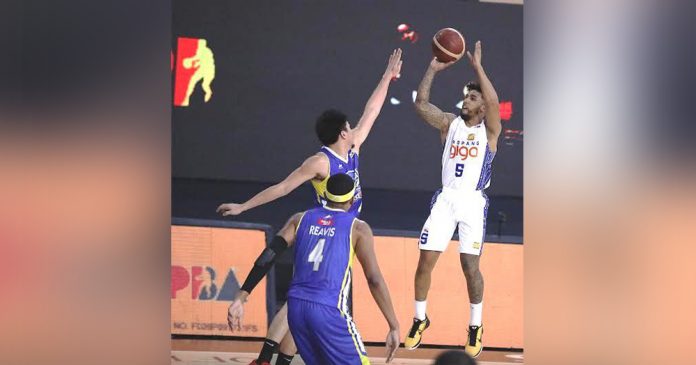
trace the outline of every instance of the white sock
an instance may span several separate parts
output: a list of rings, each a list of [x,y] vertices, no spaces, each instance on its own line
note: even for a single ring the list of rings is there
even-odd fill
[[[424,320],[426,315],[426,305],[427,301],[415,301],[415,317],[420,320]]]
[[[481,326],[482,322],[482,307],[483,309],[482,302],[481,303],[475,304],[470,303],[470,326]]]

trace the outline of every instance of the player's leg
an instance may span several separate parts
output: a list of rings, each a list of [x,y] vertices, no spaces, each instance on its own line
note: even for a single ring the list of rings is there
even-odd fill
[[[306,317],[315,309],[307,306],[312,303],[297,299],[289,298],[287,303],[288,307],[288,313],[287,317],[290,330],[295,345],[299,354],[306,365],[320,365],[324,364],[320,356],[320,351],[315,339],[315,330],[311,327],[312,323],[308,322]]]
[[[280,343],[289,333],[289,328],[287,316],[288,311],[287,307],[287,303],[285,303],[274,317],[269,327],[266,339],[262,348],[256,361],[251,363],[260,365],[266,363],[270,363],[274,353],[280,348],[281,353],[283,350]],[[293,356],[295,352],[289,353],[284,353]]]
[[[361,365],[370,364],[363,342],[351,317],[348,313],[343,313],[337,308],[319,304],[313,304],[312,311],[308,318],[308,322],[312,322],[311,326],[314,330],[315,338],[320,352],[320,356],[323,365]]]
[[[427,296],[430,287],[432,271],[440,255],[447,247],[451,239],[456,224],[450,203],[441,195],[436,197],[429,216],[422,230],[419,243],[420,255],[414,279],[415,295],[415,314],[412,325],[404,342],[406,349],[415,349],[420,345],[422,338],[422,333],[429,327],[430,321],[426,314]]]
[[[415,313],[412,325],[404,341],[404,347],[410,350],[417,348],[420,344],[422,340],[422,334],[430,326],[430,321],[426,313],[427,296],[431,283],[431,277],[432,271],[441,253],[438,251],[421,250],[417,269],[414,281],[415,291]]]
[[[484,283],[483,276],[479,268],[480,257],[481,256],[463,253],[460,256],[460,261],[467,284],[467,289],[471,308],[470,326],[481,326],[482,318],[482,303],[484,288]]]
[[[447,247],[451,239],[456,223],[450,204],[444,196],[438,192],[434,196],[431,207],[431,212],[423,227],[419,240],[420,255],[414,281],[415,289],[416,313],[415,318],[425,320],[425,306],[418,306],[419,302],[425,302],[430,287],[432,271],[440,255]]]
[[[415,292],[415,299],[416,303],[425,302],[431,285],[431,278],[432,272],[441,253],[442,252],[437,251],[421,250],[420,253],[419,260],[414,280]],[[424,306],[421,308],[416,304],[416,314],[415,318],[422,320],[424,320],[426,315]]]
[[[469,338],[464,350],[472,357],[478,356],[482,350],[482,336],[483,332],[482,319],[484,280],[479,266],[485,232],[485,222],[489,200],[483,195],[479,198],[474,199],[478,203],[470,204],[475,208],[462,208],[466,211],[460,215],[461,220],[459,224],[460,262],[466,280],[470,306]]]
[[[288,306],[287,301],[276,314],[273,319],[270,326],[268,331],[267,338],[280,343],[289,331],[288,318]]]
[[[297,349],[291,333],[288,331],[283,339],[280,344],[278,357],[274,365],[289,365],[294,357],[297,351]]]
[[[482,246],[482,230],[471,226],[464,222],[460,222],[458,231],[460,243],[460,264],[466,280],[469,299],[472,305],[482,302],[484,285],[483,278],[479,265]],[[476,320],[472,319],[472,324],[480,325],[480,320]]]
[[[482,336],[483,332],[482,319],[484,280],[479,268],[480,256],[466,253],[460,253],[460,260],[463,272],[466,279],[470,306],[469,338],[465,346],[465,350],[471,357],[477,357],[482,350]]]

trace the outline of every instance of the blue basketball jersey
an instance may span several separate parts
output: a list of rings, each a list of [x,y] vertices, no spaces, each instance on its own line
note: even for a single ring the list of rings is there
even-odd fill
[[[351,234],[353,225],[356,220],[355,216],[351,213],[326,207],[319,207],[305,212],[302,217],[298,226],[296,234],[294,266],[294,274],[287,297],[295,298],[336,307],[344,313],[348,313],[348,300],[351,286],[352,266],[354,253]]]
[[[320,181],[311,180],[315,191],[317,205],[326,205],[326,201],[324,194],[326,191],[326,184],[330,176],[340,173],[345,173],[354,179],[356,185],[355,192],[355,201],[349,210],[355,217],[359,216],[362,206],[362,195],[359,174],[358,170],[359,166],[359,158],[358,154],[351,150],[348,155],[347,161],[337,154],[327,146],[323,146],[320,151],[326,155],[329,160],[330,165],[329,174],[324,180]]]

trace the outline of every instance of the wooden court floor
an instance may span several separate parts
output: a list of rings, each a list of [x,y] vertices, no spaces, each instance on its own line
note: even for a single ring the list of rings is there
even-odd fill
[[[248,365],[257,355],[261,347],[262,342],[258,341],[204,340],[172,339],[171,365],[232,364],[238,364]],[[423,364],[432,364],[434,359],[442,352],[447,350],[439,349],[418,349],[411,351],[400,348],[391,364],[398,365]],[[523,352],[485,351],[476,359],[479,365],[500,365],[523,364]],[[368,347],[368,354],[372,364],[379,365],[384,363],[384,347]],[[300,357],[296,356],[291,365],[300,365],[304,364]]]

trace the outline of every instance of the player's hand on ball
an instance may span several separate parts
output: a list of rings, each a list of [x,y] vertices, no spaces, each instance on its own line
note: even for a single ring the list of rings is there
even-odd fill
[[[437,72],[441,71],[447,68],[456,62],[456,60],[454,61],[449,62],[445,63],[441,62],[435,57],[434,56],[429,66],[431,69]]]
[[[225,203],[227,204],[222,204],[217,208],[216,212],[222,215],[223,216],[238,215],[245,211],[242,204],[230,203]]]
[[[394,50],[391,55],[389,59],[388,64],[384,76],[393,79],[398,78],[402,64],[401,56],[403,51],[399,48]]]
[[[241,330],[241,320],[243,316],[244,312],[243,303],[241,299],[237,299],[233,301],[228,310],[228,324],[231,330],[233,331],[237,330]]]
[[[475,45],[475,48],[473,56],[472,55],[468,50],[467,52],[467,56],[469,59],[470,63],[472,67],[476,68],[481,66],[481,42],[477,41]]]
[[[391,330],[387,335],[386,341],[387,354],[386,363],[390,363],[393,359],[398,348],[400,344],[399,329]]]

